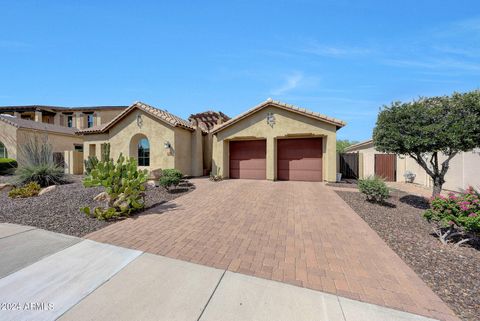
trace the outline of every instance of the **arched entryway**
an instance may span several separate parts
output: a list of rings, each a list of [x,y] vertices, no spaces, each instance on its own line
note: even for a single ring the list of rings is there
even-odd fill
[[[145,135],[141,134],[137,134],[132,137],[130,144],[130,157],[137,159],[138,166],[150,166],[150,143],[148,139]]]
[[[5,146],[1,141],[0,144],[0,158],[8,158],[8,155],[7,150]]]

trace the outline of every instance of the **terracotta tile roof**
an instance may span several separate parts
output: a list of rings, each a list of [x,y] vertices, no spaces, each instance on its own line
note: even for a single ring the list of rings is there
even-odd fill
[[[4,115],[0,114],[0,121],[2,121],[17,128],[22,128],[57,133],[73,135],[79,130],[73,128],[45,123],[33,121],[31,120],[23,119],[8,115]]]
[[[216,124],[217,126],[219,119],[222,123],[230,120],[230,117],[229,117],[225,114],[221,112],[211,111],[206,111],[204,112],[195,114],[191,114],[189,118],[190,122],[194,120],[199,122],[199,127],[201,123],[205,124],[206,130],[211,130]]]
[[[195,130],[195,126],[188,121],[181,118],[166,111],[151,106],[141,102],[135,102],[121,113],[114,118],[109,123],[98,126],[83,129],[78,131],[78,134],[86,134],[103,133],[110,129],[114,125],[135,109],[139,109],[170,125],[174,127],[179,127],[184,128],[191,131]]]
[[[215,128],[212,132],[214,134],[239,121],[260,110],[269,106],[273,106],[293,112],[301,114],[305,116],[326,122],[334,125],[340,128],[346,125],[345,122],[325,115],[292,105],[270,99],[269,99],[239,115],[235,117]]]

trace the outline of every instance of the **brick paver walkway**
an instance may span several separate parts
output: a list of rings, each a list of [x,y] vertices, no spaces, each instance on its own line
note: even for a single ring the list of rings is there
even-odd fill
[[[454,314],[349,206],[328,187],[321,183],[301,182],[281,182],[238,180],[230,180],[214,183],[204,179],[195,179],[194,183],[198,188],[193,192],[150,210],[149,214],[125,220],[88,235],[93,240],[141,250],[170,257],[332,293],[347,297],[444,320],[458,320]]]

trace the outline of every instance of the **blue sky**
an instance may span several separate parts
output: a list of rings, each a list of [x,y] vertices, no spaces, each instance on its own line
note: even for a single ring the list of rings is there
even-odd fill
[[[379,107],[392,101],[478,89],[480,81],[480,3],[476,1],[302,1],[81,1],[0,1],[0,105],[45,104],[68,106],[126,104],[139,100],[167,110],[185,118],[191,113],[212,109],[234,116],[270,97],[345,120],[349,124],[338,132],[339,138],[362,140],[370,137]]]

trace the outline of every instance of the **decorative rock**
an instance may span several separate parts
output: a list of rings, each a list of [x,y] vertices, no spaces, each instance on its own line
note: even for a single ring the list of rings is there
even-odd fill
[[[106,192],[102,192],[100,193],[93,198],[94,201],[108,201],[109,199],[109,197],[107,193]]]
[[[15,187],[11,184],[7,183],[3,184],[0,184],[0,191],[8,192],[10,191]]]
[[[149,179],[154,180],[159,180],[161,178],[162,174],[162,169],[153,169],[155,170],[151,170],[149,174]]]
[[[154,189],[156,186],[156,184],[154,180],[150,180],[146,182],[145,185],[146,189],[149,190]]]
[[[51,191],[55,190],[57,186],[55,185],[54,185],[41,189],[38,195],[40,196]]]

